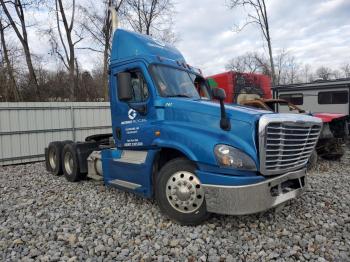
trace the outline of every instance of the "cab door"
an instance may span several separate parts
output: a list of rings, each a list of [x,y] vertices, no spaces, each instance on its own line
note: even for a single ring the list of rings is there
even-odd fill
[[[112,72],[110,81],[111,85],[110,92],[113,133],[117,147],[120,148],[131,148],[138,149],[150,147],[154,138],[155,127],[151,124],[156,120],[156,115],[153,103],[153,98],[155,95],[154,87],[146,66],[143,62],[134,62],[115,68]],[[117,82],[118,74],[122,72],[128,72],[131,76],[131,87],[133,96],[131,100],[127,102],[120,101],[118,98],[118,80]]]

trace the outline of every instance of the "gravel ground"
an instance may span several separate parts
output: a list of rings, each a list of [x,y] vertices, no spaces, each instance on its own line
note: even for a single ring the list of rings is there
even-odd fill
[[[155,203],[112,188],[106,188],[98,181],[85,181],[78,183],[69,183],[62,177],[55,177],[47,173],[42,163],[4,167],[0,167],[0,260],[7,261],[19,260],[34,261],[73,261],[82,260],[91,261],[114,260],[153,261],[185,260],[192,261],[263,261],[275,259],[281,261],[307,260],[324,261],[350,261],[350,153],[339,162],[322,161],[317,171],[310,174],[308,190],[303,196],[289,203],[281,209],[273,210],[257,215],[243,216],[239,217],[214,215],[208,222],[196,227],[186,227],[175,224],[162,216]]]

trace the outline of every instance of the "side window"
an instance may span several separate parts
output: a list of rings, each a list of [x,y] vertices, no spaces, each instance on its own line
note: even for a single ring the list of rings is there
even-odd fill
[[[318,103],[321,104],[331,104],[331,98],[328,93],[330,92],[319,92],[318,95]]]
[[[131,82],[133,97],[131,101],[129,102],[141,102],[146,101],[149,95],[147,84],[141,72],[137,70],[138,71],[132,71],[131,74]]]
[[[280,97],[278,98],[283,99],[295,105],[303,105],[303,94],[301,93],[298,93],[294,94],[282,94],[278,96]]]
[[[198,76],[196,76],[192,74],[190,74],[192,80],[197,91],[201,98],[210,100],[209,88],[206,83],[206,81],[202,78]]]
[[[330,91],[326,92],[319,92],[318,95],[318,103],[321,104],[347,104],[348,102],[348,91]]]

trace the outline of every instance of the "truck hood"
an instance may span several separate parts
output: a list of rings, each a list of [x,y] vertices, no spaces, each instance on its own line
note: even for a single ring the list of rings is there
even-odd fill
[[[220,105],[218,102],[199,99],[200,100],[195,100],[183,98],[170,98],[159,101],[159,106],[170,107],[175,115],[182,114],[188,115],[190,112],[199,114],[203,117],[207,115],[220,119]],[[266,114],[273,113],[269,111],[256,109],[242,106],[234,104],[225,104],[225,107],[228,118],[235,121],[241,121],[246,122],[251,124],[255,122],[259,119],[261,115]],[[169,114],[168,117],[172,117]]]
[[[182,145],[186,145],[187,150],[196,149],[200,157],[195,157],[193,152],[187,154],[189,158],[194,160],[207,159],[206,164],[217,165],[217,162],[212,152],[215,145],[220,144],[226,144],[239,149],[249,155],[255,162],[258,168],[259,164],[257,149],[256,133],[257,123],[261,116],[265,114],[270,114],[273,112],[262,110],[257,110],[250,108],[237,105],[225,105],[227,115],[230,119],[231,127],[231,131],[226,131],[220,128],[220,104],[214,101],[202,100],[196,100],[185,98],[161,98],[155,101],[155,107],[158,108],[157,112],[158,118],[163,120],[164,130],[161,130],[164,141],[173,144],[172,146],[180,149]],[[181,145],[175,143],[181,140]],[[225,169],[226,173],[231,171]]]

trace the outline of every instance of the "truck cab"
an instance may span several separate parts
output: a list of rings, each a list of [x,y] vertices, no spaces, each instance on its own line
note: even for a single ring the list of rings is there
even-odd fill
[[[307,115],[281,114],[234,105],[224,105],[225,93],[220,89],[214,89],[214,95],[219,101],[208,101],[206,81],[198,70],[188,65],[180,52],[175,48],[147,36],[121,29],[117,29],[114,34],[110,63],[109,89],[112,125],[112,136],[101,139],[97,136],[84,142],[56,142],[56,148],[50,144],[46,151],[47,169],[56,174],[64,173],[68,180],[77,181],[86,176],[96,179],[102,178],[105,184],[149,198],[155,198],[162,212],[173,220],[186,225],[198,224],[207,219],[210,213],[237,215],[257,213],[276,206],[301,194],[307,182],[305,167],[317,141],[322,124],[319,119]]]

